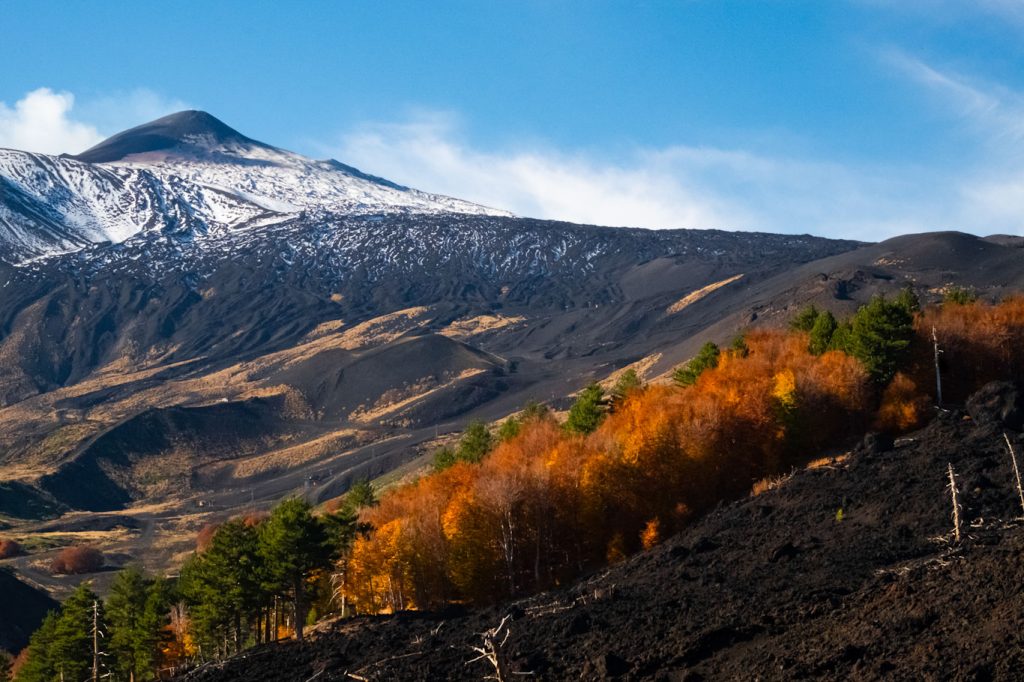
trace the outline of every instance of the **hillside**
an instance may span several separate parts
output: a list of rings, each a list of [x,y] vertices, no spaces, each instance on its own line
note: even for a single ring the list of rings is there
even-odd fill
[[[596,574],[574,586],[503,607],[463,612],[398,614],[322,625],[316,638],[304,645],[288,642],[258,649],[222,663],[208,665],[182,678],[189,680],[479,679],[495,670],[485,661],[473,661],[483,633],[510,616],[508,641],[501,650],[511,672],[530,673],[537,679],[922,679],[1007,679],[1021,665],[1020,570],[1014,558],[1024,547],[1020,503],[1013,485],[1013,472],[1002,433],[1007,428],[1020,453],[1023,405],[1017,392],[988,388],[963,411],[944,412],[923,429],[892,442],[870,435],[850,453],[794,473],[767,492],[722,507],[662,545]],[[965,535],[962,543],[953,543],[947,465],[955,467],[963,506]]]

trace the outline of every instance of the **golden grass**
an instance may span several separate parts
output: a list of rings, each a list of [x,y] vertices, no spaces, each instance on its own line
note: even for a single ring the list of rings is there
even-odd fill
[[[707,285],[688,294],[671,305],[666,311],[667,315],[676,314],[689,306],[705,297],[716,290],[721,288],[742,278],[744,276],[742,273],[726,279],[713,283]]]
[[[824,457],[813,460],[804,467],[809,470],[829,466],[833,466],[841,464],[849,458],[849,452],[841,455]]]
[[[370,423],[394,414],[440,391],[450,387],[464,380],[486,372],[481,368],[467,368],[450,379],[437,383],[431,378],[425,378],[416,382],[405,390],[395,389],[386,393],[372,406],[358,408],[348,416],[352,420],[361,423]],[[435,383],[432,388],[425,388]]]
[[[510,316],[486,314],[473,317],[468,317],[453,321],[446,327],[440,330],[440,335],[459,340],[466,340],[481,334],[519,325],[525,322],[526,318],[522,316]]]

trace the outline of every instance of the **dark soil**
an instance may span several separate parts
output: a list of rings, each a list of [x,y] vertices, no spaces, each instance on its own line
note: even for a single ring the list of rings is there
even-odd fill
[[[596,574],[576,586],[503,607],[446,614],[409,613],[326,624],[304,645],[288,642],[257,649],[222,664],[206,666],[184,677],[188,681],[239,680],[413,680],[482,679],[494,671],[486,661],[471,662],[482,633],[511,615],[511,634],[503,651],[511,669],[538,679],[778,680],[805,679],[868,679],[959,680],[1019,679],[1024,661],[1024,525],[1001,423],[972,407],[973,418],[958,410],[940,414],[928,427],[890,444],[883,438],[867,437],[844,462],[798,472],[775,490],[722,507],[658,548]],[[963,507],[963,542],[953,543],[947,463],[956,469]],[[1024,451],[1021,434],[1009,432],[1019,454]]]

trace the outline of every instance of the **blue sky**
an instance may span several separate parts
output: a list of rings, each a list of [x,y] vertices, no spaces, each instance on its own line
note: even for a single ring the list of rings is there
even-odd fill
[[[313,156],[330,156],[400,182],[513,210],[523,215],[617,225],[754,229],[876,239],[907,231],[959,229],[980,233],[1024,233],[1024,0],[881,0],[588,2],[56,2],[0,0],[4,39],[0,43],[0,144],[49,152],[74,151],[96,139],[178,108],[203,108],[250,136]]]

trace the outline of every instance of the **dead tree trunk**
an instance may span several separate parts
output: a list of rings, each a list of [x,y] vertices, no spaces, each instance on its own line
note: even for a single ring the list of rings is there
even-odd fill
[[[92,633],[93,637],[92,666],[92,682],[98,682],[99,676],[99,649],[98,644],[99,632],[98,609],[98,601],[94,599],[93,610],[93,622]]]
[[[960,507],[959,499],[954,470],[950,462],[948,464],[949,486],[951,493],[953,512],[952,514],[954,523],[954,534],[955,542],[959,543],[961,540],[961,530]]]
[[[1021,477],[1014,449],[1006,433],[1004,431],[1004,439],[1008,447],[1012,463],[1015,476],[1015,481],[1022,509],[1024,513],[1024,490],[1022,487]]]
[[[933,324],[932,334],[934,350],[934,360],[936,380],[937,396],[937,406],[941,408],[943,402],[940,366],[939,358],[942,351],[940,350],[937,337],[937,331],[935,326]]]
[[[510,635],[510,616],[506,615],[496,627],[479,635],[483,638],[482,646],[470,646],[479,656],[467,662],[467,665],[481,660],[487,660],[495,668],[495,673],[484,679],[492,679],[498,682],[507,682],[513,678],[507,662],[504,647]]]

